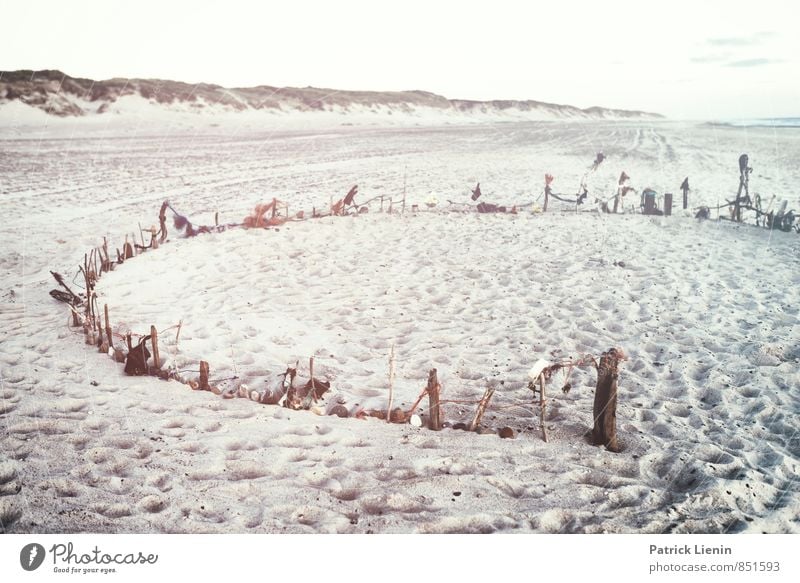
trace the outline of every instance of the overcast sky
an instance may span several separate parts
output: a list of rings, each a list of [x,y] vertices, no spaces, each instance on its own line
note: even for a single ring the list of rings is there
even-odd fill
[[[140,0],[133,2],[91,1],[1,0],[0,70],[48,68],[87,78],[141,77],[215,83],[227,86],[275,85],[380,90],[425,89],[454,99],[532,99],[586,107],[594,105],[660,112],[672,118],[703,119],[800,116],[800,34],[800,1],[738,1],[554,0],[546,2],[494,0],[450,2],[404,0],[391,2],[350,0],[265,2]]]

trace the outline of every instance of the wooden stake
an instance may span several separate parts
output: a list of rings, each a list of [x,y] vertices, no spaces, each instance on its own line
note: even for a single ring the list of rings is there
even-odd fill
[[[209,366],[208,362],[204,361],[200,361],[200,375],[198,388],[201,390],[210,390],[209,383]]]
[[[182,318],[179,322],[177,329],[176,338],[175,342],[177,347],[179,339],[179,337],[182,327]]]
[[[114,348],[113,343],[112,334],[110,325],[109,312],[108,306],[106,303],[104,306],[105,326],[105,330],[109,347],[113,349]]]
[[[107,239],[104,235],[103,240],[103,245],[102,249],[103,253],[103,260],[101,266],[101,271],[110,271],[110,264],[108,250]]]
[[[495,388],[487,388],[479,403],[474,417],[468,428],[469,431],[475,431],[479,426],[486,409],[495,391]]]
[[[604,445],[609,451],[616,452],[620,451],[617,439],[616,427],[617,382],[619,373],[618,368],[621,361],[625,358],[622,349],[613,348],[602,354],[598,368],[598,376],[593,409],[594,424],[591,435],[594,445]]]
[[[141,246],[144,247],[145,247],[145,242],[143,234],[143,230],[142,229],[141,224],[139,221],[138,225],[140,233],[141,242]]]
[[[160,241],[163,242],[165,241],[167,237],[166,214],[166,210],[168,206],[168,202],[164,201],[161,206],[159,213],[160,233]]]
[[[395,346],[396,345],[392,344],[390,352],[389,365],[389,396],[387,412],[386,416],[387,422],[391,422],[391,414],[393,402],[393,388],[395,372]]]
[[[151,325],[151,340],[153,351],[153,356],[154,366],[157,370],[161,368],[161,363],[159,354],[158,343],[158,333],[156,327],[153,325]],[[154,237],[155,240],[155,234]]]
[[[545,387],[544,375],[540,374],[539,378],[540,388],[540,422],[542,433],[543,441],[547,442],[548,440],[545,422],[546,414],[546,410]]]
[[[300,406],[301,409],[310,409],[311,406],[314,400],[315,392],[316,389],[314,377],[314,357],[310,357],[309,361],[310,377],[310,388],[308,392],[305,396]],[[298,407],[292,406],[293,409]]]
[[[440,406],[440,385],[437,376],[437,371],[435,368],[430,370],[429,375],[427,389],[429,400],[429,429],[437,431],[442,430],[442,416]]]

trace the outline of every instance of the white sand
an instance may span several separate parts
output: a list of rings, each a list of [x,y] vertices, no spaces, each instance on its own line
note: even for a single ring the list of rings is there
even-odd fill
[[[86,138],[5,137],[0,163],[6,227],[0,235],[3,321],[0,351],[0,523],[8,532],[743,532],[799,532],[798,480],[799,236],[716,222],[698,223],[681,212],[670,218],[561,213],[491,216],[446,211],[446,199],[464,201],[478,180],[488,202],[526,203],[540,194],[544,172],[556,174],[556,192],[572,193],[597,150],[610,157],[590,180],[591,190],[610,195],[623,169],[637,186],[673,190],[690,175],[692,204],[714,204],[736,187],[736,158],[747,150],[754,166],[753,188],[764,196],[797,199],[799,137],[795,130],[713,128],[683,124],[542,123],[472,127],[268,132],[239,130]],[[440,203],[434,212],[371,215],[288,224],[277,230],[232,231],[171,242],[105,275],[98,288],[116,323],[143,333],[152,323],[163,330],[184,321],[179,343],[165,330],[162,353],[191,377],[201,357],[211,362],[212,378],[261,390],[298,357],[305,378],[311,354],[334,389],[325,402],[344,401],[351,409],[386,405],[388,351],[394,342],[398,359],[395,400],[407,404],[422,390],[429,367],[438,368],[447,399],[477,399],[489,383],[497,383],[496,408],[487,413],[485,425],[520,430],[514,441],[446,429],[440,433],[373,420],[341,419],[191,391],[179,383],[129,377],[67,326],[67,312],[46,293],[55,286],[48,269],[71,275],[86,250],[106,235],[114,248],[123,234],[151,224],[164,197],[197,222],[238,222],[255,204],[278,196],[297,210],[326,205],[358,182],[361,201],[376,195],[401,196],[405,177],[411,203],[423,203],[434,191]],[[616,455],[587,444],[581,436],[591,424],[594,372],[575,373],[572,391],[564,396],[553,382],[548,421],[550,443],[542,443],[526,383],[527,370],[538,358],[599,352],[618,345],[630,356],[621,369],[618,426],[624,451]],[[470,417],[473,406],[450,404],[445,415],[451,423]]]

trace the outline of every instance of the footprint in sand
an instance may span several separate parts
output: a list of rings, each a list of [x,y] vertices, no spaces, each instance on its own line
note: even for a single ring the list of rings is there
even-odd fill
[[[164,510],[169,504],[163,497],[156,495],[149,495],[144,498],[138,503],[138,507],[143,511],[149,513],[158,513]]]
[[[505,478],[493,477],[488,477],[486,482],[496,488],[505,495],[511,498],[518,499],[527,497],[528,489],[526,485],[519,481]]]
[[[10,462],[0,463],[0,496],[8,496],[15,495],[21,491],[22,487],[21,483],[17,479],[17,471],[15,465]]]
[[[131,509],[129,505],[122,503],[111,503],[113,504],[100,503],[92,506],[93,511],[106,517],[114,519],[129,516],[131,515]]]

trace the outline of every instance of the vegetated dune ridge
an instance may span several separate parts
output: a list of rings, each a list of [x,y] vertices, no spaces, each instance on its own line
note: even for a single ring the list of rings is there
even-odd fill
[[[556,175],[556,192],[572,193],[598,149],[609,157],[590,179],[591,192],[610,196],[622,169],[636,185],[675,190],[687,174],[693,182],[692,204],[714,203],[736,187],[736,157],[746,149],[755,168],[751,186],[765,197],[790,195],[798,170],[789,163],[799,146],[797,132],[696,127],[680,124],[536,123],[450,128],[171,134],[161,137],[5,139],[1,165],[7,226],[3,231],[0,447],[0,521],[8,532],[797,532],[799,338],[797,297],[799,236],[684,217],[655,218],[562,212],[494,216],[448,212],[447,200],[465,201],[478,180],[487,201],[518,205],[537,198],[545,171]],[[358,182],[363,201],[379,193],[400,197],[405,179],[409,206],[437,197],[435,211],[308,221],[268,231],[235,231],[172,242],[105,275],[98,289],[117,326],[168,328],[183,319],[181,339],[163,333],[164,355],[187,369],[207,357],[214,379],[235,376],[259,389],[288,363],[313,355],[335,389],[328,398],[366,406],[386,398],[389,347],[394,342],[398,354],[397,401],[405,404],[421,390],[428,368],[438,368],[447,399],[477,399],[489,382],[498,383],[497,405],[530,401],[526,373],[536,359],[623,347],[629,358],[622,366],[618,423],[623,452],[615,455],[585,443],[581,434],[590,426],[594,373],[577,373],[566,396],[551,386],[550,443],[541,442],[535,408],[527,405],[488,412],[485,425],[514,427],[516,439],[315,415],[192,391],[182,384],[122,376],[121,367],[82,343],[82,335],[67,327],[67,312],[49,297],[50,269],[71,275],[86,250],[106,235],[114,248],[125,234],[151,224],[165,197],[196,223],[237,222],[256,204],[276,196],[297,209],[323,206]],[[472,406],[449,405],[445,417],[455,422],[471,415]]]
[[[653,113],[597,107],[582,109],[572,106],[528,100],[503,100],[481,101],[446,98],[426,91],[381,92],[375,91],[354,91],[308,87],[302,88],[262,86],[243,88],[228,88],[206,83],[192,84],[174,81],[147,79],[114,79],[99,81],[71,77],[59,71],[22,71],[0,72],[0,123],[16,125],[43,124],[62,126],[75,118],[82,118],[81,126],[111,123],[108,117],[116,118],[113,123],[165,124],[204,126],[223,122],[266,125],[319,123],[355,125],[375,123],[395,125],[500,121],[583,119],[657,119],[662,117]]]

